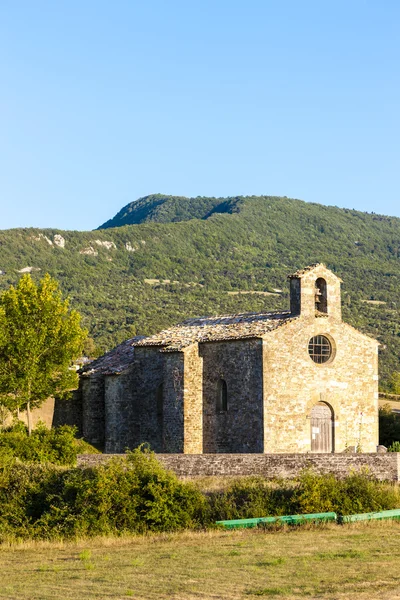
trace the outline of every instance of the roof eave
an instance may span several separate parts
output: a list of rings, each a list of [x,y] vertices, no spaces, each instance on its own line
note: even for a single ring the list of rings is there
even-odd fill
[[[322,268],[330,272],[331,275],[335,278],[341,283],[343,283],[343,280],[334,273],[323,263],[314,263],[303,269],[301,269],[292,274],[288,275],[287,278],[291,280],[292,279],[301,279],[306,275],[315,270],[319,268]]]

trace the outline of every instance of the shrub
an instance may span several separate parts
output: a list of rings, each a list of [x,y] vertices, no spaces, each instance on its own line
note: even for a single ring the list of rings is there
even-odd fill
[[[209,514],[208,518],[210,521],[262,517],[268,515],[281,515],[288,514],[291,508],[291,500],[293,483],[282,481],[272,483],[261,477],[250,477],[248,478],[240,478],[232,482],[226,490],[207,494],[209,507]]]
[[[65,473],[58,493],[52,494],[49,505],[49,509],[38,524],[48,530],[54,527],[68,535],[89,535],[127,532],[166,531],[174,531],[199,525],[203,514],[205,498],[192,484],[180,482],[175,474],[165,470],[152,453],[138,449],[130,453],[127,460],[115,458],[105,465],[92,469],[81,470],[77,469]]]
[[[76,461],[77,454],[90,445],[76,439],[77,428],[65,425],[49,429],[43,424],[38,425],[29,437],[25,424],[19,421],[9,428],[0,432],[0,462],[13,457],[26,462],[47,462],[60,465],[73,465]],[[96,452],[93,448],[92,451]]]
[[[34,537],[34,523],[42,514],[45,509],[43,502],[51,483],[59,475],[54,466],[46,465],[29,465],[10,461],[0,466],[0,534],[22,537]]]
[[[200,524],[203,518],[205,506],[205,498],[192,483],[180,481],[174,473],[165,469],[157,459],[154,453],[144,448],[140,448],[128,453],[128,462],[130,471],[134,476],[135,490],[138,498],[137,509],[140,520],[145,522],[146,527],[156,530],[162,528],[173,530]]]
[[[391,446],[392,442],[400,441],[400,414],[392,412],[391,406],[386,403],[383,407],[379,408],[379,443],[387,447]]]
[[[298,477],[292,500],[292,506],[296,513],[328,512],[333,511],[339,514],[351,514],[384,510],[400,507],[400,495],[397,487],[389,483],[379,481],[369,475],[367,471],[354,473],[341,480],[330,474],[319,475],[311,471],[305,471]]]

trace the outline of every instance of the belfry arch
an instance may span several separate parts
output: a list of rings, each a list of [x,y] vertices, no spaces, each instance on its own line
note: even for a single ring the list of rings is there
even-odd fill
[[[328,314],[327,285],[326,280],[323,278],[318,278],[315,283],[315,309],[322,313]]]

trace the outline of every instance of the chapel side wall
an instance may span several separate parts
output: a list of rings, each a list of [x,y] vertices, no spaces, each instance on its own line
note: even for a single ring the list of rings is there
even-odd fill
[[[82,390],[80,385],[78,389],[74,390],[70,393],[69,397],[60,399],[56,397],[53,401],[53,410],[51,416],[51,422],[48,426],[55,427],[62,425],[71,425],[77,427],[77,433],[79,436],[83,436],[82,429]]]
[[[251,339],[208,343],[201,344],[201,353],[203,360],[203,453],[252,453],[263,452],[263,392],[262,369],[262,340]],[[228,410],[224,412],[217,412],[217,396],[218,382],[222,379],[226,380],[228,397]]]
[[[362,452],[374,452],[378,443],[378,362],[377,343],[337,319],[321,317],[292,321],[265,336],[263,348],[264,364],[264,406],[265,418],[264,427],[264,453],[311,452],[311,436],[310,411],[316,403],[322,401],[327,403],[334,409],[334,452],[343,452],[347,447],[360,445]],[[315,335],[325,335],[333,341],[336,354],[331,362],[319,365],[314,363],[308,353],[308,341]]]
[[[81,378],[82,408],[82,433],[85,440],[99,448],[103,448],[105,440],[105,411],[104,388],[104,376],[87,376]]]
[[[136,347],[135,352],[135,359],[126,376],[126,387],[130,400],[130,423],[131,431],[128,445],[131,449],[143,443],[148,443],[153,451],[158,452],[163,452],[162,433],[163,429],[162,420],[162,414],[159,414],[157,406],[157,392],[164,379],[164,354],[160,353],[159,347]]]
[[[164,354],[164,367],[163,406],[163,451],[167,453],[184,453],[185,449],[184,436],[184,385],[185,363],[185,356],[183,352],[169,352]]]
[[[127,448],[131,449],[136,446],[135,439],[138,435],[138,431],[135,436],[133,417],[133,400],[128,376],[125,372],[124,374],[108,376],[105,379],[105,442],[104,453],[121,453],[125,452]]]

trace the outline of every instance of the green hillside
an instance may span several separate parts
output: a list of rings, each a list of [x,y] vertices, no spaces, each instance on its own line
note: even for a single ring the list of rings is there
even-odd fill
[[[240,198],[215,198],[199,197],[193,198],[165,196],[160,194],[156,194],[142,198],[130,203],[124,207],[111,219],[97,229],[113,228],[128,225],[135,225],[150,221],[161,223],[179,222],[194,219],[206,219],[215,213],[231,213],[239,211]]]
[[[275,197],[205,198],[191,199],[154,195],[130,204],[98,230],[90,232],[26,229],[0,231],[0,272],[0,290],[17,281],[23,268],[32,267],[35,279],[47,271],[59,280],[64,291],[70,295],[73,306],[79,310],[97,343],[104,350],[134,334],[149,334],[189,316],[230,312],[287,309],[289,304],[287,274],[313,262],[323,262],[343,279],[344,317],[346,321],[383,342],[381,353],[382,386],[388,387],[391,373],[399,369],[400,343],[399,308],[400,288],[400,219]]]

